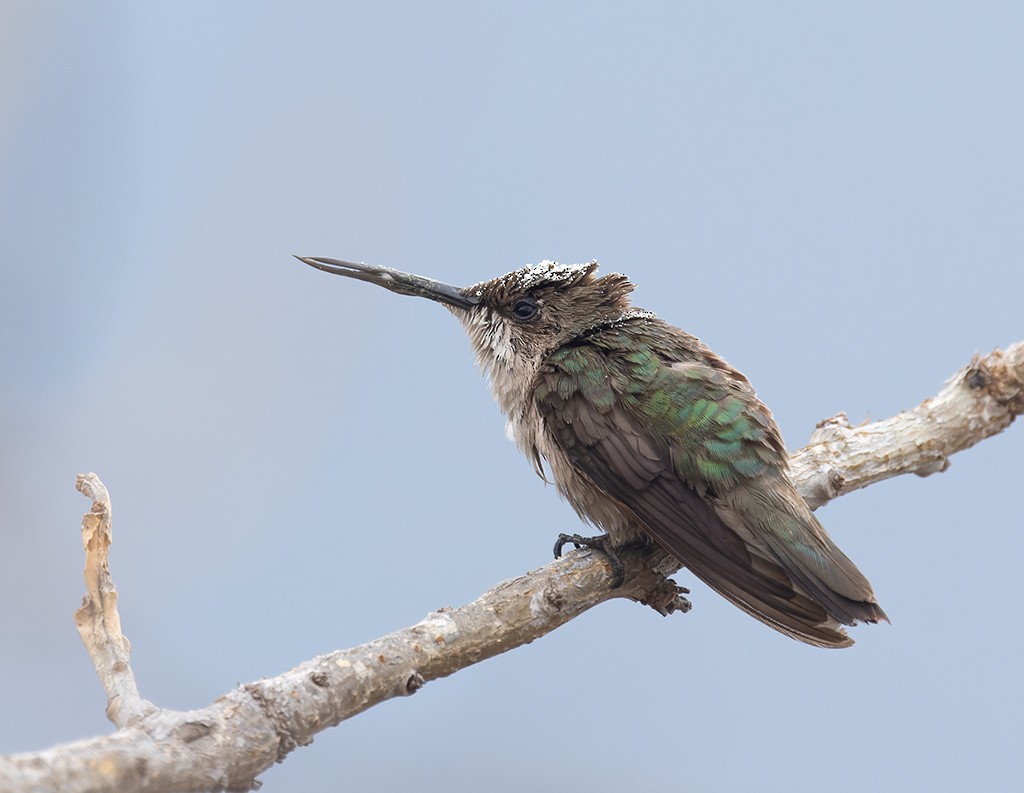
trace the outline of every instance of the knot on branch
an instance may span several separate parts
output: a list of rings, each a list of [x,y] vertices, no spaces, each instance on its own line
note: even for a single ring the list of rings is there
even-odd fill
[[[692,609],[692,603],[684,596],[689,594],[690,590],[677,584],[674,580],[666,578],[639,601],[641,604],[649,606],[663,616],[668,616],[676,612],[687,613]]]
[[[998,348],[986,356],[975,355],[971,362],[961,374],[961,379],[970,389],[984,394],[1008,410],[1012,419],[1024,412],[1024,344],[1014,344],[1004,352]]]
[[[253,699],[271,726],[278,741],[276,762],[282,762],[289,753],[299,746],[306,745],[312,742],[311,738],[303,740],[297,739],[291,728],[288,714],[284,708],[279,707],[277,700],[273,695],[268,695],[261,682],[244,685],[241,689]]]
[[[682,567],[676,559],[656,546],[639,544],[620,548],[617,552],[625,568],[625,578],[620,588],[609,590],[611,597],[625,597],[652,608],[663,616],[691,611],[692,605],[685,595],[690,592],[669,577]],[[609,587],[611,584],[611,573],[606,576]]]
[[[834,444],[840,444],[844,442],[853,428],[845,412],[841,412],[833,416],[825,419],[817,423],[809,439],[808,446]]]

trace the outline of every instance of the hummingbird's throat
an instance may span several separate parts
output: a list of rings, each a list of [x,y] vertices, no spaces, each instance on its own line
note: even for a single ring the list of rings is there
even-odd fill
[[[523,415],[528,397],[528,391],[534,379],[539,363],[539,355],[531,354],[522,340],[517,338],[512,327],[505,319],[487,307],[475,311],[463,312],[459,316],[469,337],[477,365],[489,380],[492,391],[503,413],[511,420],[516,420]]]

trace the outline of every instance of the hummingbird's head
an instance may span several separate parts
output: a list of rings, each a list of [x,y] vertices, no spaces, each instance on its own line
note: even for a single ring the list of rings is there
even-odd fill
[[[470,310],[454,312],[466,328],[480,364],[486,368],[499,364],[511,366],[518,361],[537,363],[546,352],[570,343],[591,329],[618,321],[631,312],[629,298],[634,286],[625,276],[615,273],[596,277],[597,261],[569,265],[543,261],[461,290],[461,294],[478,301]]]

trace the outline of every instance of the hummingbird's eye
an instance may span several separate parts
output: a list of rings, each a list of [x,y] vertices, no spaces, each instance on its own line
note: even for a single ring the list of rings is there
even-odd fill
[[[512,314],[517,320],[524,321],[528,321],[533,319],[538,315],[540,307],[537,301],[531,297],[524,297],[516,300],[511,307]]]

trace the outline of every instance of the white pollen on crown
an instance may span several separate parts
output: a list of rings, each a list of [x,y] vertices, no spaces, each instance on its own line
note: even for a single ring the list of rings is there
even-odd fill
[[[655,313],[648,310],[637,308],[628,308],[617,321],[621,322],[636,319],[652,319],[656,317]]]
[[[526,266],[502,276],[495,280],[506,285],[511,285],[519,289],[529,289],[542,283],[550,283],[568,281],[581,275],[596,265],[596,261],[579,264],[560,264],[547,259],[536,264]]]

